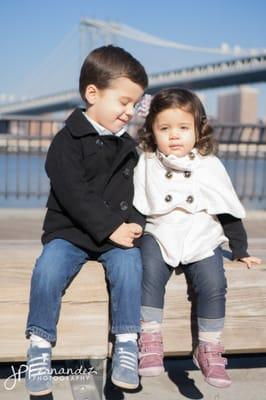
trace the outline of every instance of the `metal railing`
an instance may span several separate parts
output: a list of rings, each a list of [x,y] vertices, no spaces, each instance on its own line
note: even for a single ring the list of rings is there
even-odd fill
[[[0,121],[0,145],[0,169],[1,173],[0,184],[0,207],[3,199],[7,205],[10,199],[42,199],[44,203],[49,191],[49,183],[44,170],[45,157],[52,138],[63,124],[62,120],[38,118],[10,117]],[[219,143],[218,155],[224,163],[239,197],[248,208],[266,209],[266,125],[214,125],[215,135]]]
[[[0,199],[22,198],[26,199],[35,198],[39,199],[47,197],[49,190],[49,183],[44,170],[44,164],[47,151],[53,137],[63,124],[63,120],[58,120],[34,117],[19,117],[17,120],[12,117],[6,117],[0,123],[0,169],[1,173],[0,184]]]
[[[233,184],[240,199],[250,208],[257,208],[266,209],[266,125],[215,125],[215,136],[219,142],[218,154],[225,166],[231,178]]]

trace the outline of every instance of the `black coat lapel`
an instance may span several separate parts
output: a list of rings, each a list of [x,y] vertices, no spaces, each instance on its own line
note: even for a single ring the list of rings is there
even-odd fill
[[[127,133],[120,138],[123,142],[118,152],[107,176],[106,183],[107,184],[109,180],[112,176],[121,163],[127,158],[128,154],[132,152],[135,154],[136,159],[136,161],[138,157],[136,149],[136,143]]]

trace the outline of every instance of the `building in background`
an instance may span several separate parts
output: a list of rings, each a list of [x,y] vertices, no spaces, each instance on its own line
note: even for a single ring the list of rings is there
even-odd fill
[[[248,86],[241,86],[236,90],[231,92],[223,93],[218,96],[218,113],[217,117],[219,123],[224,124],[254,124],[258,123],[258,90]]]

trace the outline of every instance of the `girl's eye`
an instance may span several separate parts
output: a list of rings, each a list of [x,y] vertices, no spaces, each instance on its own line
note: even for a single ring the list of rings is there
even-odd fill
[[[181,126],[181,130],[188,130],[188,127],[186,126]]]
[[[168,127],[164,126],[166,127],[161,127],[161,131],[167,131],[168,129]]]

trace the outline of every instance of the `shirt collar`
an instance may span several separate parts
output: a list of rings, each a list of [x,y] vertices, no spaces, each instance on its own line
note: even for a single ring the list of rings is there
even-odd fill
[[[117,136],[118,137],[122,136],[126,131],[126,127],[128,126],[123,127],[121,130],[116,133],[115,134],[105,128],[101,125],[99,124],[88,116],[84,111],[83,113],[84,115],[91,124],[93,126],[100,136],[113,135]]]

